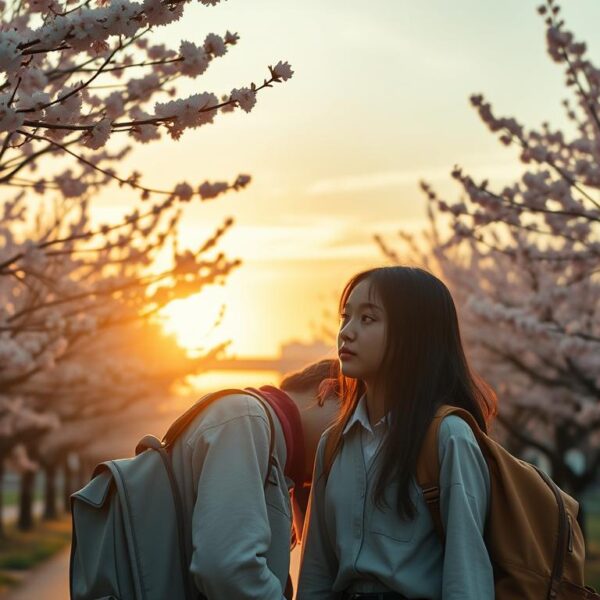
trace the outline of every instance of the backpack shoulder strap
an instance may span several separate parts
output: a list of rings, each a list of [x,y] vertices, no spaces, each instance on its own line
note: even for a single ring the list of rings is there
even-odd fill
[[[245,388],[244,393],[252,396],[260,403],[263,408],[268,420],[270,433],[269,448],[269,459],[263,487],[266,488],[269,476],[270,469],[275,460],[274,454],[275,448],[275,428],[271,412],[266,400],[262,396],[251,391]]]
[[[440,473],[439,452],[439,429],[444,418],[450,415],[455,415],[465,420],[472,429],[477,438],[481,432],[476,421],[470,413],[464,409],[448,405],[442,405],[438,409],[430,424],[423,441],[417,462],[416,479],[423,492],[426,503],[431,515],[435,530],[443,544],[445,540],[445,536],[440,507],[440,487],[439,477]]]
[[[135,589],[136,597],[141,599],[145,597],[140,562],[139,548],[131,525],[132,521],[131,509],[122,474],[116,461],[110,460],[97,466],[94,472],[95,474],[105,469],[110,472],[117,491],[120,507],[123,513],[124,526],[123,528],[127,542],[128,550],[133,563],[131,573]]]
[[[240,395],[238,394],[248,395],[248,392],[244,390],[231,388],[232,389],[225,389],[203,396],[173,422],[163,437],[162,442],[164,447],[170,447],[196,417],[212,404],[221,398],[230,395]]]
[[[264,410],[268,419],[270,432],[269,451],[269,462],[265,479],[265,487],[267,482],[271,465],[274,461],[275,439],[275,428],[272,416],[264,398],[248,389],[238,389],[232,388],[218,391],[203,397],[199,400],[189,409],[173,422],[163,437],[162,442],[162,446],[167,450],[173,445],[176,440],[198,415],[202,413],[206,408],[218,400],[229,395],[241,395],[252,396],[260,403]]]

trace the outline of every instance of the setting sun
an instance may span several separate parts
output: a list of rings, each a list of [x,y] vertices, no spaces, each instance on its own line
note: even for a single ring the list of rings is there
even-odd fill
[[[221,286],[211,286],[200,293],[181,300],[175,300],[169,303],[160,313],[161,322],[166,332],[175,335],[179,344],[190,351],[205,350],[232,337],[236,332],[227,331],[222,325],[224,315],[226,308],[226,289]]]

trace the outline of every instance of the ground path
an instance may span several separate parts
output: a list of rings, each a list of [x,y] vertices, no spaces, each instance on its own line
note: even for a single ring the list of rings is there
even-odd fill
[[[9,591],[0,594],[0,600],[69,600],[68,579],[69,547],[58,554],[39,565],[26,574],[23,582]],[[16,521],[18,514],[18,507],[14,505],[3,507],[3,515],[5,522]],[[33,507],[33,513],[37,518],[43,513],[43,502],[37,500]]]
[[[69,600],[68,576],[69,560],[69,548],[67,547],[54,556],[30,571],[23,582],[9,592],[0,595],[0,600]]]

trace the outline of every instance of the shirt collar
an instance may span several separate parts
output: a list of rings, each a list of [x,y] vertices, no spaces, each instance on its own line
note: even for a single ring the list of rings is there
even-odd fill
[[[389,425],[390,419],[390,415],[389,413],[383,417],[376,423],[374,427],[372,426],[369,420],[365,394],[363,394],[359,400],[355,409],[352,415],[349,419],[341,435],[346,435],[349,430],[358,422],[365,429],[372,434],[374,434],[374,428],[378,427],[385,422]]]

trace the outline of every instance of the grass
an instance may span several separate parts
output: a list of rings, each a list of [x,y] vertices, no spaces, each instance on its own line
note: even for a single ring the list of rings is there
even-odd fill
[[[586,584],[600,590],[600,513],[588,513],[587,519],[588,541],[586,552],[588,559],[586,563],[586,568],[585,572],[586,580]]]
[[[10,489],[3,492],[3,502],[5,507],[11,506],[15,506],[19,504],[19,489]],[[42,500],[44,496],[42,489],[36,489],[34,492],[34,501]]]
[[[37,524],[33,530],[28,532],[21,532],[13,526],[8,526],[5,539],[0,539],[0,585],[14,583],[14,577],[9,571],[21,571],[28,570],[51,556],[69,544],[71,537],[71,517],[67,516],[57,521],[43,521]]]

